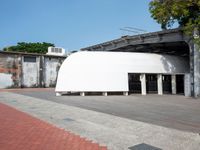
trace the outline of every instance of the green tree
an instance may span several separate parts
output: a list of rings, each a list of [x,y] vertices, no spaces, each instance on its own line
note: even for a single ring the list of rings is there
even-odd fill
[[[12,46],[4,48],[3,50],[6,51],[22,52],[33,53],[38,53],[43,54],[47,53],[48,49],[49,46],[54,47],[55,45],[51,43],[47,43],[45,42],[41,43],[37,42],[38,43],[34,43],[18,42],[16,46]]]
[[[195,37],[195,38],[191,35],[193,35],[194,30],[200,31],[200,0],[152,0],[149,4],[149,10],[153,19],[154,19],[160,24],[162,29],[167,29],[173,27],[173,25],[176,21],[178,23],[180,27],[182,27],[186,34],[191,36],[195,41],[196,42],[200,45],[200,39],[199,37]]]

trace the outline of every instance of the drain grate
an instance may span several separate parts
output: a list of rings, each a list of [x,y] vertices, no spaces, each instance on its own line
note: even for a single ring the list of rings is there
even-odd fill
[[[69,122],[75,121],[73,119],[69,118],[65,118],[62,120]]]
[[[128,148],[128,149],[133,150],[163,150],[161,149],[157,147],[156,147],[143,143],[136,145]]]

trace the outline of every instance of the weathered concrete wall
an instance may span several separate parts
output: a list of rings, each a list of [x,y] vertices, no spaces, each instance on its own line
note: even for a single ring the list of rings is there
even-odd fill
[[[56,83],[56,82],[58,71],[61,65],[65,58],[65,57],[43,55],[39,55],[18,53],[0,52],[0,88],[5,88],[36,87],[54,87]]]
[[[0,53],[0,88],[5,88],[18,87],[20,86],[20,82],[21,78],[20,79],[21,73],[21,68],[20,57],[16,55],[9,55]]]
[[[39,85],[39,57],[35,57],[23,56],[22,59],[22,87],[38,87]],[[32,59],[34,60],[36,61],[32,61]]]
[[[44,60],[44,70],[45,68],[44,73],[45,71],[44,75],[45,73],[44,79],[45,87],[55,87],[56,83],[57,75],[60,67],[62,63],[62,60],[57,59],[48,57],[47,56]]]

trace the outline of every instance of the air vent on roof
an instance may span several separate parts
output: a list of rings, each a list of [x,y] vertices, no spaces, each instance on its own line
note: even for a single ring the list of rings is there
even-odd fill
[[[65,54],[65,49],[60,47],[48,47],[48,53],[46,54],[51,55],[63,56],[67,54]]]

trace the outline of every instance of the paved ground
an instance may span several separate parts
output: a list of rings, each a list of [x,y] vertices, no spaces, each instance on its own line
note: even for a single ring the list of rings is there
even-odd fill
[[[0,149],[5,150],[106,150],[106,147],[100,147],[99,145],[80,137],[80,136],[74,134],[67,131],[65,131],[47,123],[17,110],[0,103]]]
[[[66,97],[54,97],[55,101],[51,100],[51,92],[49,91],[38,93],[40,92],[28,92],[28,89],[25,93],[18,91],[16,93],[0,92],[0,102],[7,104],[43,120],[60,127],[99,143],[108,146],[108,149],[117,150],[121,150],[125,149],[134,150],[134,148],[143,147],[156,147],[161,149],[172,150],[199,150],[200,144],[200,135],[196,132],[199,129],[198,124],[199,118],[197,117],[199,112],[199,101],[185,98],[181,96],[167,96],[161,97],[153,95],[143,97],[139,95],[124,97],[116,96],[100,97],[96,96],[84,97],[74,96]],[[176,117],[183,122],[185,128],[180,130],[175,129],[178,123],[181,127],[181,123],[175,120],[171,121],[170,128],[160,126],[159,123],[154,115],[164,122],[164,120],[169,118],[162,118],[163,116]],[[191,117],[192,125],[184,124],[184,122]],[[145,121],[135,121],[139,118],[143,118]],[[124,117],[122,116],[129,113],[133,114]],[[186,119],[185,121],[183,115],[181,113],[186,114]],[[177,111],[179,115],[173,115]],[[159,115],[154,114],[158,111]],[[40,95],[38,99],[36,95]],[[115,105],[117,109],[113,109]],[[143,112],[149,112],[144,114]],[[151,123],[148,123],[150,119]],[[175,125],[173,127],[173,121]],[[33,96],[26,96],[31,95]]]
[[[74,106],[86,109],[113,115],[134,120],[140,121],[157,125],[171,128],[193,132],[200,133],[200,99],[195,99],[189,98],[179,95],[175,96],[169,95],[160,96],[156,95],[149,95],[145,96],[137,95],[132,95],[127,97],[123,96],[110,96],[106,97],[102,96],[87,96],[83,97],[77,96],[68,96],[56,97],[52,88],[51,90],[39,91],[35,92],[31,91],[17,91],[18,94],[21,94],[54,102],[71,106]]]

